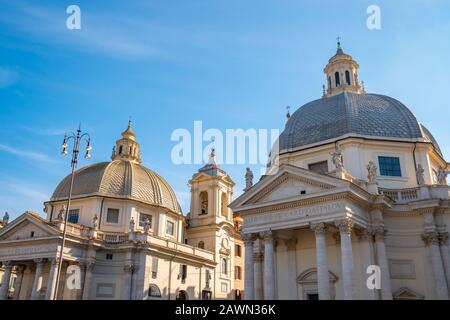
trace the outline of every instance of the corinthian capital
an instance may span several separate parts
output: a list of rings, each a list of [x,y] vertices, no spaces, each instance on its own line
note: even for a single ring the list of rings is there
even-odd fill
[[[426,244],[427,245],[439,245],[439,238],[438,233],[434,231],[429,231],[431,232],[426,232],[422,235],[422,239]]]
[[[243,242],[247,245],[253,244],[256,238],[254,234],[250,233],[242,233],[241,231],[241,238]]]
[[[134,270],[134,265],[130,263],[128,264],[126,264],[123,269],[124,271],[124,272],[128,273],[132,273]]]
[[[326,231],[326,225],[323,223],[315,223],[310,225],[311,229],[315,232],[316,235],[324,235]]]
[[[351,234],[353,227],[353,223],[351,219],[350,218],[346,218],[335,222],[336,227],[338,227],[340,232],[340,233],[344,233]]]
[[[271,230],[265,230],[267,231],[260,232],[261,239],[262,238],[263,238],[265,242],[273,242],[274,238],[273,240],[273,234]]]
[[[439,237],[439,241],[440,245],[448,245],[449,233],[447,232],[440,232],[438,236]]]

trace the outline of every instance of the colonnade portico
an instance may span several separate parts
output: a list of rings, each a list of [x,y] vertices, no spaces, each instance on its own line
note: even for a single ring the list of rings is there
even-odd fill
[[[341,299],[356,299],[354,272],[354,249],[352,243],[352,235],[355,228],[352,219],[346,218],[330,222],[324,222],[310,223],[309,228],[314,232],[315,238],[316,264],[317,276],[317,288],[320,301],[332,299],[330,283],[330,272],[328,264],[328,257],[326,239],[326,233],[337,236],[341,260],[341,270],[342,292]],[[268,230],[263,232],[243,234],[247,255],[245,267],[246,277],[244,295],[246,300],[259,299],[262,295],[265,300],[277,299],[275,286],[276,280],[276,273],[274,267],[274,258],[278,231]],[[376,247],[376,261],[380,265],[382,286],[381,293],[381,299],[393,299],[390,284],[390,277],[384,239],[385,230],[380,225],[376,228],[363,228],[357,225],[359,233],[363,232],[366,236]],[[263,242],[263,252],[255,252],[255,244],[256,240]],[[283,239],[287,243],[297,243],[290,239]],[[260,275],[261,271],[264,275],[262,283]],[[264,264],[260,265],[261,257]],[[297,280],[289,279],[289,282]],[[259,289],[263,293],[258,293]]]
[[[11,279],[13,268],[16,267],[17,280],[15,286],[14,299],[18,299],[22,288],[22,281],[24,276],[25,270],[34,270],[33,279],[29,298],[32,300],[40,300],[43,295],[47,301],[53,299],[56,287],[56,280],[58,265],[58,261],[55,256],[47,258],[39,258],[27,260],[13,260],[3,261],[2,265],[4,269],[4,273],[1,280],[0,293],[0,300],[7,300],[9,292],[9,284]],[[80,289],[78,296],[83,299],[89,299],[90,284],[92,277],[92,273],[94,262],[90,261],[86,263],[68,261],[64,259],[63,265],[77,264],[80,268],[81,291]],[[66,277],[64,276],[67,268],[63,268],[61,275],[60,284],[57,296],[59,299],[63,297]],[[43,282],[44,278],[44,272],[48,270],[48,275],[46,283]],[[45,293],[41,291],[45,287]]]

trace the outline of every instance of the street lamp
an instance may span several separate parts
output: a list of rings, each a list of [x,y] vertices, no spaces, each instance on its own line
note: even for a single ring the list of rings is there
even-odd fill
[[[63,232],[62,243],[60,250],[58,259],[57,274],[56,281],[55,290],[53,294],[53,300],[56,300],[58,291],[62,267],[63,253],[64,248],[66,239],[66,235],[68,218],[68,213],[70,208],[72,193],[74,178],[74,172],[77,166],[80,144],[83,139],[86,143],[85,151],[86,151],[84,158],[91,158],[90,152],[92,149],[90,141],[90,136],[86,133],[82,133],[80,125],[76,133],[71,132],[65,135],[63,142],[61,146],[62,148],[61,155],[66,156],[67,154],[68,142],[73,138],[73,145],[71,165],[72,170],[71,171],[70,186],[69,193],[67,201],[66,209],[63,216],[64,226]]]

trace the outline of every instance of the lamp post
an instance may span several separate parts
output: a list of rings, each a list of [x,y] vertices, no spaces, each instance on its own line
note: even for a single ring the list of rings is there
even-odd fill
[[[78,162],[78,158],[80,145],[82,140],[85,140],[86,144],[85,153],[85,158],[91,158],[90,151],[92,148],[90,144],[90,136],[86,133],[82,133],[80,126],[75,133],[71,132],[65,135],[62,145],[61,144],[62,150],[61,155],[66,156],[67,152],[68,142],[73,138],[73,145],[71,165],[71,172],[69,193],[67,201],[66,209],[63,218],[64,224],[62,242],[59,252],[56,281],[55,289],[53,295],[53,300],[56,300],[58,291],[62,268],[63,252],[65,244],[66,238],[68,215],[70,208],[72,193],[74,178],[74,172],[76,168]]]

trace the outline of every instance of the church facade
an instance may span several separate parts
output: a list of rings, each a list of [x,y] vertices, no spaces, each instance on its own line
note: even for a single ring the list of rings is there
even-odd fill
[[[285,128],[279,138],[279,153],[273,153],[266,174],[231,204],[232,211],[243,218],[242,238],[245,243],[245,299],[298,299],[302,300],[353,299],[449,299],[450,279],[450,254],[448,240],[450,224],[450,190],[446,180],[449,167],[432,135],[401,102],[387,96],[366,93],[364,86],[358,79],[358,64],[350,55],[345,54],[339,43],[337,51],[324,68],[327,83],[322,98],[306,104],[288,117]]]
[[[58,290],[56,285],[59,256],[67,201],[70,185],[70,176],[65,177],[56,188],[50,200],[45,203],[46,219],[33,212],[26,212],[11,222],[6,214],[0,226],[0,247],[1,275],[0,299],[38,300],[55,298],[60,299],[108,299],[135,300],[152,299],[159,300],[178,299],[182,300],[237,299],[242,298],[243,274],[235,275],[235,268],[244,259],[239,238],[239,219],[235,220],[229,208],[234,182],[215,162],[214,153],[211,154],[209,163],[195,174],[190,182],[192,189],[191,211],[186,218],[182,213],[175,194],[166,181],[155,172],[141,165],[141,154],[130,122],[113,150],[111,161],[90,165],[75,171],[72,202],[68,211],[67,238],[64,247],[62,269]]]

